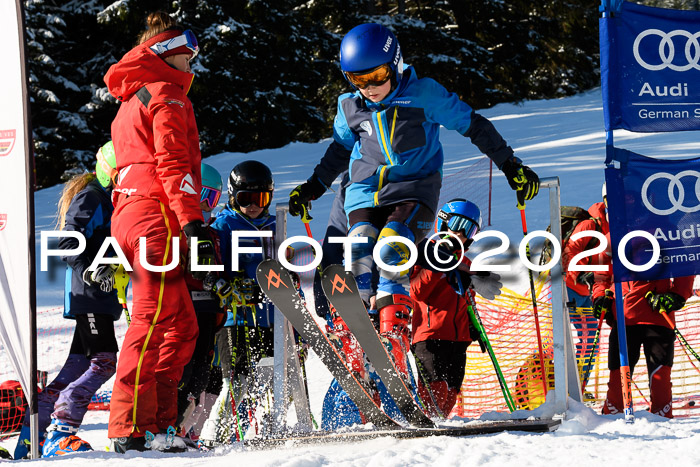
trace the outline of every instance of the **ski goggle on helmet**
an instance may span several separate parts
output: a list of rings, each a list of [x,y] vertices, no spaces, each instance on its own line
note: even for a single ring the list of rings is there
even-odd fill
[[[438,213],[436,224],[436,232],[445,232],[448,230],[455,232],[462,232],[467,239],[472,239],[480,230],[482,220],[480,210],[474,203],[461,199],[454,199],[445,204]]]
[[[239,190],[236,194],[235,198],[238,205],[243,208],[246,208],[252,205],[255,205],[262,208],[266,208],[270,205],[272,198],[272,192],[268,191],[255,191]]]
[[[222,191],[223,183],[220,174],[215,168],[208,164],[202,162],[201,167],[202,190],[201,191],[200,202],[205,202],[210,209],[214,209],[218,204]]]
[[[383,64],[371,70],[357,73],[349,72],[344,72],[349,82],[359,89],[364,89],[370,86],[380,86],[386,83],[392,77],[392,71],[388,64]]]
[[[193,32],[189,29],[184,31],[181,35],[175,37],[164,41],[158,42],[149,48],[158,55],[160,55],[166,52],[183,46],[190,50],[193,54],[191,58],[194,59],[199,52],[198,42]]]

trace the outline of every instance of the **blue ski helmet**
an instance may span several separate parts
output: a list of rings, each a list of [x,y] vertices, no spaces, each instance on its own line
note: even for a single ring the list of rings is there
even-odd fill
[[[453,199],[447,203],[439,210],[435,224],[435,232],[446,232],[448,229],[456,232],[463,231],[467,239],[471,239],[480,231],[482,220],[480,209],[472,202],[462,199]]]
[[[367,23],[355,27],[344,36],[340,48],[340,63],[343,74],[346,78],[345,72],[355,73],[365,71],[370,71],[387,63],[392,71],[392,82],[394,86],[401,80],[403,71],[403,61],[400,46],[396,37],[389,29],[382,25],[374,23]]]
[[[213,209],[217,206],[222,193],[223,183],[220,173],[215,168],[208,164],[201,162],[201,185],[202,185],[200,201],[205,202],[206,201],[211,209]]]
[[[220,173],[212,166],[206,163],[202,162],[201,165],[201,175],[202,187],[211,188],[222,192],[223,184],[222,179]]]

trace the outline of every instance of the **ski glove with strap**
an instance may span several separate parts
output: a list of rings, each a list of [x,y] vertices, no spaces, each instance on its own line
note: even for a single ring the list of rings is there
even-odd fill
[[[500,295],[503,285],[500,281],[500,275],[492,272],[478,272],[470,277],[473,290],[486,300],[494,300],[496,296]]]
[[[183,230],[190,244],[188,252],[187,268],[196,280],[205,280],[208,271],[192,271],[192,253],[196,248],[197,254],[197,264],[201,266],[207,266],[215,264],[215,253],[214,246],[205,224],[201,221],[192,221],[184,226]],[[196,244],[191,241],[192,237],[196,237]]]
[[[302,216],[306,214],[310,206],[310,201],[313,201],[321,197],[326,192],[326,187],[316,175],[312,175],[306,182],[298,186],[290,193],[289,202],[289,213],[293,216]]]
[[[521,159],[514,157],[507,160],[500,168],[506,177],[511,188],[517,192],[519,204],[523,204],[524,201],[528,201],[532,199],[538,194],[539,188],[539,178],[535,172],[527,166],[523,165]]]
[[[106,264],[100,264],[94,271],[86,270],[83,272],[82,279],[88,285],[98,285],[102,291],[107,293],[112,291],[114,286],[114,274],[116,269],[116,265]]]
[[[686,300],[681,296],[673,292],[659,293],[659,294],[648,291],[645,297],[654,311],[663,312],[670,312],[680,310],[685,304]]]
[[[613,318],[612,314],[613,298],[612,292],[608,293],[606,289],[606,294],[598,297],[593,300],[593,313],[596,319],[600,318],[601,314],[605,313],[605,320],[612,320]]]
[[[588,288],[589,292],[592,290],[594,283],[594,273],[592,272],[580,272],[576,278],[576,282],[580,284],[584,285]]]

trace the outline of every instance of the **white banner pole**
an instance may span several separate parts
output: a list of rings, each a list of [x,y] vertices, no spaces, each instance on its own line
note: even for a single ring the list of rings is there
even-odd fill
[[[29,94],[26,68],[23,6],[20,0],[0,0],[0,39],[3,44],[3,71],[0,76],[0,163],[0,339],[10,355],[10,361],[29,400],[30,419],[32,423],[31,438],[32,458],[38,457],[38,424],[36,354],[36,288],[35,263],[34,197],[34,167],[29,109]]]

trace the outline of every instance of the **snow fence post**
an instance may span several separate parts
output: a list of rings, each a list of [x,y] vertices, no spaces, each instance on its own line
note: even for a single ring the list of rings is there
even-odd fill
[[[567,297],[561,260],[554,265],[550,272],[552,300],[553,357],[555,386],[554,395],[554,411],[558,414],[564,414],[568,408],[568,397],[581,402],[581,390],[572,337],[569,314],[566,305]],[[561,216],[560,183],[558,177],[550,177],[541,179],[540,188],[549,188],[549,200],[551,232],[558,240],[561,246]]]
[[[272,433],[284,433],[287,429],[287,413],[290,391],[294,402],[297,419],[296,431],[308,432],[312,430],[310,406],[304,387],[302,376],[301,367],[295,345],[293,328],[291,324],[276,307],[274,313],[273,346],[274,344],[273,401],[273,422]],[[287,223],[288,203],[277,203],[276,208],[276,231],[273,252],[273,258],[277,259],[277,248],[287,237]]]

